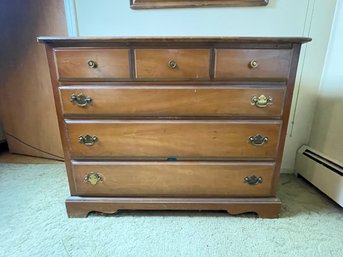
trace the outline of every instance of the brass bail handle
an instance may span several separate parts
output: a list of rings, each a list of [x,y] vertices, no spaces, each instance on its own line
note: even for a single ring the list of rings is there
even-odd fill
[[[81,93],[77,95],[73,94],[71,96],[71,101],[74,105],[75,104],[80,107],[85,107],[91,104],[93,100],[92,97],[84,95],[84,94]]]
[[[98,64],[93,60],[88,60],[87,64],[88,64],[89,67],[94,69],[98,67]]]
[[[261,184],[263,183],[263,179],[262,177],[258,177],[254,175],[250,176],[246,176],[244,179],[244,183],[246,183],[250,185],[256,185]]]
[[[261,146],[267,143],[268,143],[268,137],[260,135],[260,134],[255,135],[257,136],[250,136],[248,139],[250,144],[254,145],[255,146]]]
[[[91,172],[91,173],[86,174],[84,178],[84,182],[86,183],[90,183],[91,185],[95,185],[100,182],[103,182],[103,179],[101,175],[95,172]]]
[[[96,135],[90,136],[92,135],[81,135],[79,138],[79,143],[82,144],[86,145],[87,146],[93,146],[98,140],[97,136]]]
[[[177,64],[175,60],[170,60],[168,63],[168,67],[172,69],[175,69],[177,66]]]
[[[261,95],[259,96],[253,96],[251,99],[251,105],[254,105],[259,108],[264,108],[268,106],[268,105],[272,105],[273,101],[272,97],[270,96]]]

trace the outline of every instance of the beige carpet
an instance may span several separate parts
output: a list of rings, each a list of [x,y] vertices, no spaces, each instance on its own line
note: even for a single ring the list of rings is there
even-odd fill
[[[66,256],[85,257],[89,256],[148,257],[174,257],[231,256],[302,256],[334,257],[343,256],[343,210],[302,180],[289,175],[282,177],[279,196],[283,202],[281,219],[257,219],[252,213],[233,217],[221,212],[124,212],[107,216],[92,214],[88,219],[68,219],[65,212],[64,201],[69,194],[67,185],[64,164],[16,164],[0,163],[0,219],[2,224],[0,231],[0,257],[42,256],[47,257],[56,256],[61,257]]]

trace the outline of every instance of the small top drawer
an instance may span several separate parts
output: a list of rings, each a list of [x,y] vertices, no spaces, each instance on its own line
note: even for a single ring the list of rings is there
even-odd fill
[[[215,79],[233,79],[260,78],[283,79],[287,79],[289,75],[291,59],[292,59],[292,49],[216,49],[215,76],[214,74]]]
[[[210,59],[210,49],[135,49],[136,79],[143,80],[207,80],[211,77],[209,75]]]
[[[54,50],[59,80],[61,81],[76,80],[97,80],[101,81],[108,80],[117,80],[128,79],[130,78],[129,67],[129,49],[98,49],[94,48],[82,49],[81,48],[67,49],[59,48]]]

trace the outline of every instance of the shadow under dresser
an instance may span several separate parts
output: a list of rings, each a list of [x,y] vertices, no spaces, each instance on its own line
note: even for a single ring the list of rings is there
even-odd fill
[[[232,214],[254,212],[261,217],[271,218],[278,217],[281,205],[276,193],[301,43],[310,42],[309,38],[219,37],[119,38],[59,38],[39,37],[38,42],[45,42],[63,146],[71,195],[66,201],[68,217],[86,217],[90,211],[113,213],[120,209],[161,210],[224,210]]]

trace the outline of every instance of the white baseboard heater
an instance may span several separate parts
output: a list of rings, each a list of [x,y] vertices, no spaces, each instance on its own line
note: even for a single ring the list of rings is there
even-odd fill
[[[295,168],[296,173],[303,177],[336,202],[343,207],[343,165],[339,161],[331,159],[319,152],[305,145],[304,145],[298,150],[297,154]]]

